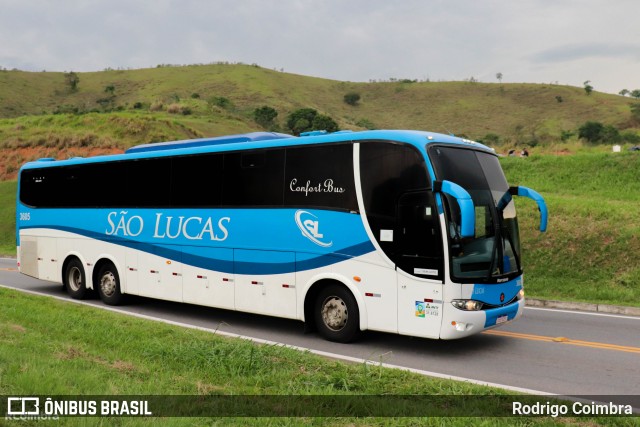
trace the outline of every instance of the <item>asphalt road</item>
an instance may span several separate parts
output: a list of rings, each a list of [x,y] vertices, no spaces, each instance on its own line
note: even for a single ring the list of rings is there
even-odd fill
[[[632,401],[637,409],[640,398],[640,317],[635,317],[531,308],[527,308],[522,318],[501,328],[456,341],[429,340],[368,331],[357,343],[343,344],[327,342],[314,333],[304,334],[302,322],[137,297],[118,309],[151,317],[329,353],[337,357],[363,359],[433,373],[437,375],[459,377],[482,383],[488,383],[566,396],[600,396],[599,401],[625,403]],[[61,285],[37,280],[20,274],[16,270],[15,259],[0,259],[0,285],[68,299]],[[88,300],[89,304],[104,307],[100,300]]]

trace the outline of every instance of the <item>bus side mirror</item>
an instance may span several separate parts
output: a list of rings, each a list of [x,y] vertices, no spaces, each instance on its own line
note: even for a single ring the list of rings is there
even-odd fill
[[[460,208],[461,214],[461,224],[460,237],[464,238],[473,237],[475,236],[475,210],[472,198],[468,192],[462,187],[450,181],[445,180],[441,181],[433,181],[433,192],[440,192],[452,196],[457,202]]]
[[[541,215],[540,221],[540,225],[539,229],[541,232],[545,232],[547,228],[548,214],[548,210],[544,198],[540,194],[533,190],[529,188],[521,186],[515,187],[510,187],[508,192],[512,195],[516,195],[529,198],[536,202]]]

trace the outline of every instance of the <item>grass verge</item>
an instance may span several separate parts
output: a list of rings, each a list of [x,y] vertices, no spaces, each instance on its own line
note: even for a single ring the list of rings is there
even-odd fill
[[[0,382],[0,395],[247,395],[325,395],[329,396],[372,395],[462,395],[506,395],[504,391],[459,382],[429,378],[412,373],[365,364],[345,364],[276,345],[259,345],[243,340],[222,337],[209,333],[126,316],[86,306],[82,306],[0,288]],[[317,418],[219,418],[214,421],[195,418],[142,419],[138,418],[61,418],[57,425],[148,425],[160,422],[166,425],[430,425],[558,425],[575,424],[575,420],[565,419],[551,420],[540,418],[519,419],[505,418],[486,419],[474,418]],[[600,423],[609,424],[614,419],[589,420],[589,425]],[[30,425],[22,421],[6,422],[17,425]]]
[[[530,297],[619,305],[640,306],[640,212],[640,156],[635,153],[584,153],[571,156],[535,156],[528,159],[504,158],[502,164],[509,182],[513,185],[521,184],[536,190],[545,197],[549,210],[549,224],[547,233],[538,233],[539,215],[534,203],[525,199],[516,199],[520,224],[526,292]]]

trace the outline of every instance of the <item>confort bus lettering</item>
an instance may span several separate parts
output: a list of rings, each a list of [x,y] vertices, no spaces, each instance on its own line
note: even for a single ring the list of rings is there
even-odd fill
[[[168,216],[162,213],[156,213],[152,237],[156,239],[176,239],[182,237],[188,240],[199,240],[222,241],[226,240],[229,234],[227,227],[231,220],[231,217],[221,217],[214,225],[214,221],[212,217],[203,217],[193,216],[189,217],[181,216]],[[104,233],[109,236],[136,237],[140,236],[145,228],[145,220],[139,215],[128,216],[129,211],[112,211],[107,216],[108,227]]]

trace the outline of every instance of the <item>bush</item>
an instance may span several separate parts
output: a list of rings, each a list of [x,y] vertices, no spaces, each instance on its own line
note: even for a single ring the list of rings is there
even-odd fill
[[[150,111],[162,111],[164,108],[163,102],[157,101],[151,104],[149,108]]]
[[[566,130],[562,130],[561,133],[560,137],[563,142],[565,142],[572,138],[575,134],[573,131]]]
[[[312,130],[325,130],[330,133],[335,132],[339,130],[339,126],[331,117],[324,115],[319,114],[312,120]]]
[[[167,112],[171,114],[176,114],[189,115],[193,112],[192,111],[190,107],[174,103],[175,104],[170,104],[167,108]]]
[[[254,121],[263,128],[272,130],[276,124],[274,121],[278,115],[278,112],[274,108],[267,106],[262,106],[254,110],[253,115]]]
[[[588,121],[581,126],[578,130],[578,134],[579,138],[584,139],[589,142],[596,144],[615,143],[620,141],[620,135],[618,130],[614,127],[610,125],[604,125],[600,122]]]
[[[299,109],[291,113],[287,118],[286,126],[294,135],[298,135],[303,132],[311,130],[311,126],[315,117],[319,114],[315,109],[307,108],[302,108],[304,109]]]
[[[365,118],[362,118],[355,123],[356,125],[357,126],[365,128],[369,130],[377,129],[374,123],[369,120]]]
[[[233,108],[233,104],[228,98],[222,97],[210,97],[207,102],[211,106],[215,106],[228,110],[232,108]]]
[[[481,142],[487,145],[497,145],[500,141],[500,136],[494,133],[487,133],[482,139],[481,137]]]
[[[350,92],[346,94],[345,94],[343,99],[346,104],[354,106],[358,103],[361,98],[359,94],[355,92]]]
[[[286,126],[295,135],[299,135],[300,133],[315,130],[325,130],[328,132],[334,132],[339,130],[338,124],[329,116],[320,114],[314,109],[308,108],[303,108],[293,112],[288,116]]]
[[[640,143],[640,135],[639,135],[635,132],[631,131],[627,131],[627,132],[622,133],[621,138],[624,141],[629,143],[636,144]]]

